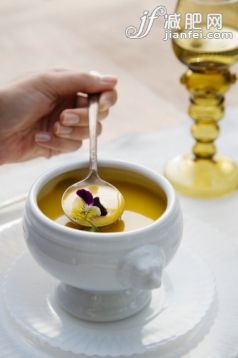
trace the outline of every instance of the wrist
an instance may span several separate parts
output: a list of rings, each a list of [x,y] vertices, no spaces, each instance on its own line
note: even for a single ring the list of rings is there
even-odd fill
[[[4,156],[4,152],[2,155],[1,150],[0,148],[0,165],[8,164],[8,160],[7,159],[5,154]]]
[[[8,98],[7,90],[2,88],[0,88],[0,128],[1,128],[0,132],[0,136],[1,138],[6,124],[7,123],[4,123],[6,119],[6,109],[8,108],[9,111],[8,104],[7,96]]]

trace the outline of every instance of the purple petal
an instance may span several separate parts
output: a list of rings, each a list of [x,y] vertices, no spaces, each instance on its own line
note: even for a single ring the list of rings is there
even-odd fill
[[[80,189],[75,193],[81,198],[82,198],[87,205],[92,205],[94,201],[93,198],[93,196],[90,191],[84,189]]]
[[[105,216],[107,215],[107,211],[105,207],[100,203],[100,201],[99,197],[95,197],[93,200],[93,206],[95,206],[99,208],[101,212],[101,216]]]

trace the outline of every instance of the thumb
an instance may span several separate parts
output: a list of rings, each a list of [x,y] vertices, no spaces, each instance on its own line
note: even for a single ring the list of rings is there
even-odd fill
[[[115,86],[117,82],[117,77],[110,75],[101,75],[94,72],[90,73],[83,72],[71,71],[64,70],[62,71],[52,71],[44,74],[38,77],[38,81],[43,81],[44,86],[44,90],[51,95],[55,96],[66,96],[74,94],[78,92],[89,93],[95,93],[110,90]]]

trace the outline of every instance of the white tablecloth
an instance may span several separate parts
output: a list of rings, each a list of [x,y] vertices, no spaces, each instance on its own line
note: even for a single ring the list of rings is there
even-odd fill
[[[202,200],[180,197],[185,219],[191,215],[196,223],[193,229],[195,234],[190,243],[187,239],[187,245],[192,247],[206,259],[216,276],[220,303],[218,316],[209,334],[191,352],[187,354],[185,358],[221,358],[238,357],[238,289],[237,285],[238,271],[238,193],[221,199]],[[192,144],[192,140],[189,135],[189,121],[185,121],[182,125],[176,128],[164,130],[158,133],[131,135],[124,136],[113,142],[103,146],[99,154],[99,158],[110,158],[127,160],[143,164],[161,172],[166,161],[170,158],[190,150]],[[3,201],[26,192],[34,180],[43,172],[63,162],[87,157],[87,152],[83,151],[48,160],[42,159],[22,164],[0,167],[0,200]],[[233,108],[227,112],[226,118],[222,124],[222,135],[218,142],[219,152],[232,156],[238,163],[238,109]],[[204,225],[198,236],[201,221]]]

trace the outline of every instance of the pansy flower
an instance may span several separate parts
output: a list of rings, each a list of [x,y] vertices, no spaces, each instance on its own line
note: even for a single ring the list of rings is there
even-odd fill
[[[94,216],[105,216],[107,215],[107,211],[105,207],[101,204],[99,197],[93,197],[92,193],[89,191],[85,189],[79,189],[76,193],[78,197],[82,199],[85,203],[85,207],[86,211],[95,211],[95,213],[98,213]]]
[[[74,219],[80,223],[81,219],[87,222],[91,227],[95,226],[92,221],[94,218],[107,215],[107,211],[105,207],[101,204],[100,199],[99,197],[93,197],[92,193],[89,191],[85,189],[79,189],[76,193],[77,196],[73,203],[73,206],[71,214]]]

